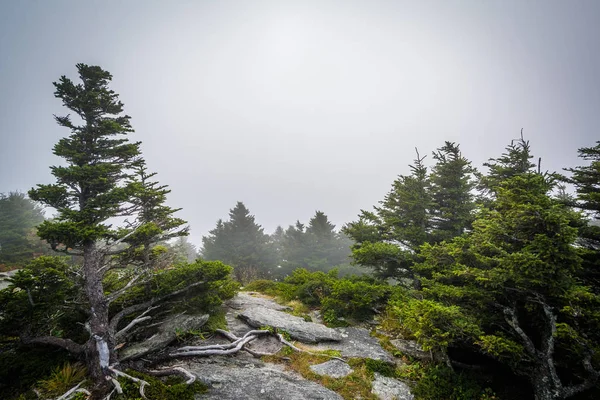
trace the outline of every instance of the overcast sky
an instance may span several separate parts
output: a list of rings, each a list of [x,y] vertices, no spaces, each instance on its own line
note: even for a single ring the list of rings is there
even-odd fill
[[[136,131],[130,139],[143,141],[142,150],[149,166],[172,191],[169,201],[191,225],[194,245],[239,201],[243,201],[268,232],[299,219],[305,223],[317,209],[325,212],[338,227],[383,198],[397,175],[407,173],[416,146],[425,155],[448,140],[459,142],[465,156],[479,168],[485,159],[498,156],[523,127],[536,156],[542,156],[544,169],[555,170],[579,164],[576,150],[600,140],[600,1],[506,1],[374,1],[281,0],[201,1],[0,0],[0,192],[25,191],[36,184],[53,182],[48,166],[60,162],[51,152],[53,144],[70,133],[56,125],[51,115],[68,112],[54,96],[52,82],[64,75],[76,79],[75,63],[100,65],[114,75],[112,88],[119,93]]]

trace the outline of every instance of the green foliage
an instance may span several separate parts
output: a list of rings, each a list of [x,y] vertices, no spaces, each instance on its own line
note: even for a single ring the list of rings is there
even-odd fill
[[[423,400],[437,400],[441,399],[454,400],[471,400],[475,399],[484,400],[489,400],[497,398],[489,388],[484,389],[473,379],[463,374],[458,374],[454,372],[449,368],[445,366],[434,366],[426,369],[424,374],[418,382],[413,392],[416,399]]]
[[[353,281],[349,279],[341,279],[333,282],[331,292],[321,303],[323,312],[326,313],[333,311],[337,317],[348,317],[358,320],[367,320],[372,317],[375,308],[383,304],[385,304],[390,295],[391,291],[390,287],[379,284],[375,284],[363,281]]]
[[[66,165],[52,167],[52,172],[58,183],[38,186],[28,192],[31,198],[54,208],[58,211],[58,219],[51,221],[46,221],[38,228],[38,234],[55,248],[64,250],[102,239],[113,239],[116,233],[106,221],[122,214],[122,205],[129,200],[134,189],[133,184],[123,184],[124,180],[132,176],[128,171],[140,163],[140,143],[129,143],[126,138],[119,137],[133,131],[130,124],[130,116],[122,115],[123,107],[116,93],[107,87],[113,76],[99,67],[76,64],[82,83],[76,84],[64,75],[55,84],[55,96],[63,100],[63,104],[83,120],[83,125],[76,125],[68,115],[55,117],[58,124],[70,130],[71,136],[61,139],[54,147],[54,154],[66,160]]]
[[[244,286],[244,291],[256,291],[261,292],[266,294],[270,294],[275,292],[278,284],[277,282],[265,279],[258,279],[260,280],[255,280],[251,282]]]
[[[207,391],[207,386],[198,381],[188,386],[183,379],[178,377],[170,377],[163,380],[144,374],[129,369],[126,373],[137,378],[142,379],[149,383],[145,388],[144,392],[148,400],[194,400],[196,395]],[[123,389],[123,395],[118,395],[114,398],[118,400],[141,400],[138,384],[126,378],[120,377],[118,379]]]
[[[352,257],[355,263],[373,268],[376,275],[385,278],[392,277],[396,278],[413,277],[413,266],[417,259],[419,247],[425,243],[435,243],[455,237],[470,229],[473,218],[472,212],[475,206],[472,190],[475,186],[474,176],[477,172],[462,155],[457,144],[447,142],[432,155],[436,162],[429,174],[423,158],[418,155],[411,168],[411,175],[401,176],[392,184],[392,189],[372,212],[362,211],[358,221],[349,223],[343,228],[343,232],[356,242],[352,247]]]
[[[63,394],[86,378],[86,370],[84,366],[78,363],[72,364],[70,363],[66,363],[54,369],[49,377],[38,382],[38,386],[42,393],[47,396],[59,396]]]
[[[372,373],[376,372],[384,376],[392,378],[397,378],[397,372],[395,367],[384,361],[380,360],[376,360],[367,358],[365,361],[365,365],[368,371]]]
[[[457,306],[447,306],[437,302],[429,300],[424,300],[412,299],[405,303],[397,303],[392,302],[388,311],[399,320],[404,329],[420,343],[425,350],[432,350],[445,349],[452,343],[457,340],[473,335],[477,335],[480,331],[476,321],[473,317],[465,313]]]
[[[219,260],[233,266],[236,278],[244,284],[258,278],[271,276],[276,265],[276,256],[269,242],[269,236],[265,234],[262,227],[255,222],[255,217],[249,211],[242,202],[238,202],[234,208],[229,211],[230,221],[219,220],[216,227],[210,231],[208,236],[202,238],[203,246],[201,251],[203,259],[212,260]]]
[[[344,235],[335,231],[335,226],[329,220],[326,214],[320,211],[316,211],[315,215],[311,218],[307,226],[297,221],[295,225],[291,225],[284,231],[280,226],[272,236],[272,241],[278,253],[281,268],[277,271],[279,276],[283,277],[290,274],[294,269],[304,268],[310,271],[326,271],[336,265],[347,263],[349,259],[351,241]]]
[[[26,198],[24,194],[16,192],[12,192],[7,195],[0,194],[0,265],[5,265],[11,269],[17,267],[22,267],[39,253],[43,253],[47,251],[48,246],[37,238],[35,227],[44,220],[44,216],[42,208],[32,201]]]
[[[79,293],[73,267],[67,265],[66,258],[43,256],[31,261],[26,268],[21,269],[12,277],[10,286],[4,290],[0,291],[0,313],[3,317],[0,321],[0,334],[8,336],[25,336],[48,335],[77,338],[85,336],[82,326],[77,323],[85,319],[84,309],[77,301]]]
[[[183,310],[190,310],[212,312],[217,310],[223,300],[231,298],[236,294],[239,288],[239,284],[231,278],[232,268],[219,261],[203,261],[198,259],[194,263],[180,264],[170,269],[158,271],[152,275],[150,281],[132,287],[124,296],[112,304],[111,310],[116,311],[126,306],[144,302],[156,297],[163,296],[186,287],[191,283],[198,282],[204,283],[184,292],[176,298],[175,308]]]
[[[302,268],[295,270],[281,282],[275,282],[263,280],[255,281],[247,286],[245,290],[253,290],[279,297],[287,301],[298,300],[310,307],[320,307],[325,321],[330,325],[341,326],[346,326],[345,318],[357,320],[366,320],[371,319],[376,309],[383,307],[394,291],[391,286],[377,282],[374,278],[352,276],[344,278],[337,278],[337,270],[332,270],[327,273],[321,271],[311,272]]]

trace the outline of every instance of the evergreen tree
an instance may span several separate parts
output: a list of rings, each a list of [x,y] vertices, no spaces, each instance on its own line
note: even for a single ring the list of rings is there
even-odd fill
[[[41,207],[40,207],[21,193],[16,192],[12,192],[7,195],[0,194],[0,265],[5,265],[9,267],[22,267],[32,259],[36,253],[43,253],[48,246],[43,242],[38,239],[35,233],[35,227],[44,220],[44,215]]]
[[[479,187],[483,191],[493,194],[495,194],[499,185],[514,176],[534,171],[535,164],[530,161],[533,157],[530,147],[529,142],[524,140],[521,130],[521,135],[520,139],[511,141],[510,145],[506,146],[506,151],[499,158],[491,159],[483,165],[489,169],[487,175],[481,178]]]
[[[57,183],[38,186],[28,192],[31,198],[57,210],[59,215],[52,221],[44,221],[37,230],[40,237],[48,241],[54,250],[82,257],[82,296],[89,309],[89,316],[86,325],[90,336],[84,344],[79,344],[70,339],[53,336],[30,336],[33,332],[24,332],[22,338],[25,342],[55,345],[84,356],[88,371],[94,383],[94,398],[98,397],[107,390],[113,373],[111,367],[117,360],[115,339],[120,319],[140,309],[138,305],[126,308],[109,319],[109,305],[126,292],[129,287],[140,280],[140,275],[134,275],[128,283],[118,291],[106,295],[102,280],[114,265],[114,255],[125,252],[118,245],[124,242],[147,244],[173,234],[183,221],[170,217],[172,211],[162,205],[166,192],[164,188],[142,182],[149,175],[136,180],[136,174],[143,165],[139,142],[132,143],[124,136],[133,131],[129,116],[123,114],[123,104],[108,86],[113,76],[97,66],[76,64],[81,83],[76,84],[64,75],[55,84],[55,96],[62,100],[64,106],[77,115],[81,123],[77,124],[68,115],[55,117],[58,124],[70,130],[72,135],[60,140],[54,147],[54,154],[65,159],[65,165],[50,167]],[[123,229],[113,227],[114,217],[137,217],[137,223],[129,224]],[[151,206],[147,200],[156,200]]]
[[[472,192],[476,185],[474,177],[476,171],[471,165],[470,161],[463,157],[457,144],[451,142],[447,143],[432,154],[436,162],[430,175],[432,204],[431,215],[433,228],[432,233],[435,243],[460,235],[470,229],[473,218],[473,211],[475,207],[474,196]]]
[[[563,176],[563,180],[575,186],[577,197],[563,196],[568,204],[582,210],[585,218],[579,225],[579,243],[582,247],[582,256],[584,260],[584,269],[581,276],[596,292],[600,294],[600,140],[595,147],[579,148],[579,157],[589,162],[588,165],[565,169],[572,174],[567,178]]]
[[[600,299],[579,283],[577,275],[582,265],[575,244],[577,233],[570,223],[575,218],[572,211],[550,197],[553,181],[537,173],[526,172],[513,176],[496,186],[497,195],[491,207],[480,209],[471,232],[442,244],[424,245],[421,254],[425,261],[414,266],[424,288],[421,294],[426,300],[422,307],[408,306],[401,315],[412,332],[423,338],[430,347],[458,346],[463,353],[474,349],[507,365],[517,374],[529,378],[537,400],[566,398],[594,386],[600,373],[592,358],[599,345],[591,334],[600,328],[598,310]],[[441,315],[452,315],[451,319],[437,318]]]
[[[245,283],[250,280],[260,277],[266,277],[271,276],[276,265],[276,256],[270,244],[269,236],[265,234],[263,228],[255,222],[255,218],[242,202],[237,202],[236,206],[229,211],[229,220],[225,222],[219,220],[215,229],[211,230],[208,236],[203,237],[202,256],[208,260],[219,260],[234,267],[234,272],[238,280]]]
[[[380,204],[373,212],[362,211],[358,221],[347,224],[342,231],[356,242],[352,248],[352,257],[355,263],[373,268],[376,274],[381,277],[413,277],[412,266],[416,260],[416,252],[422,244],[440,242],[459,235],[469,229],[473,216],[474,203],[475,171],[470,162],[461,155],[458,144],[447,142],[433,154],[436,163],[429,174],[418,152],[411,169],[411,174],[407,176],[399,176],[394,182],[391,190]]]
[[[284,232],[281,241],[281,267],[281,275],[289,275],[294,269],[304,268],[310,271],[327,271],[334,267],[349,262],[350,242],[346,237],[335,231],[335,225],[330,222],[326,214],[321,211],[316,211],[306,227],[299,221]]]

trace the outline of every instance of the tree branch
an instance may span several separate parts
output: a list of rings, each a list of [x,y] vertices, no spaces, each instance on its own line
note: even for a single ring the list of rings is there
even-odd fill
[[[146,302],[130,306],[122,310],[113,316],[110,322],[109,327],[114,333],[120,321],[123,317],[132,313],[140,311],[150,307],[159,302],[178,295],[200,285],[205,284],[205,281],[200,281],[189,285],[183,288],[158,297],[152,299]]]
[[[154,309],[158,308],[158,306],[152,306],[154,307],[150,307],[145,311],[141,314],[135,318],[125,327],[119,331],[115,334],[115,340],[119,340],[124,334],[136,325],[147,320],[151,319],[152,317],[145,315]]]
[[[73,354],[82,354],[85,350],[84,346],[75,342],[70,339],[59,338],[57,337],[51,336],[33,337],[33,338],[22,336],[21,341],[25,344],[37,344],[50,345],[62,348]]]
[[[534,345],[532,341],[523,330],[520,326],[514,309],[515,308],[505,307],[503,309],[506,321],[513,329],[522,340],[526,350],[533,356],[536,356],[536,350]]]
[[[122,288],[114,292],[107,296],[107,303],[110,304],[121,296],[139,279],[144,275],[143,271],[142,273],[137,274]]]

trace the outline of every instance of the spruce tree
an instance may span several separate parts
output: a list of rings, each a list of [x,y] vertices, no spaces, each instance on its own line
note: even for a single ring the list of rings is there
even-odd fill
[[[475,206],[473,190],[476,185],[475,176],[476,170],[471,166],[471,162],[463,157],[457,144],[451,142],[447,142],[432,155],[436,162],[430,174],[431,189],[430,190],[432,202],[431,215],[433,228],[431,233],[436,243],[460,235],[470,229]]]
[[[219,220],[215,229],[211,230],[208,235],[202,238],[203,243],[202,256],[208,260],[219,260],[234,267],[234,272],[237,279],[244,283],[250,280],[260,277],[268,277],[272,274],[277,262],[275,253],[270,243],[269,236],[265,234],[263,228],[257,224],[254,217],[242,202],[237,202],[236,206],[229,211],[229,220],[224,222]]]
[[[89,317],[85,325],[90,335],[85,344],[78,344],[70,339],[53,336],[21,337],[28,343],[52,344],[84,356],[88,372],[95,385],[93,398],[100,397],[113,377],[112,366],[117,360],[115,336],[121,319],[140,308],[126,308],[109,319],[109,305],[123,294],[132,284],[141,282],[137,273],[122,289],[107,295],[103,285],[103,278],[112,268],[117,267],[114,256],[127,250],[120,247],[121,243],[148,245],[167,236],[185,233],[176,229],[184,221],[170,217],[173,211],[162,205],[166,190],[144,180],[152,175],[136,177],[143,169],[139,142],[130,142],[126,136],[133,131],[129,116],[123,114],[123,104],[109,86],[112,75],[98,66],[76,64],[81,83],[75,83],[64,75],[55,84],[55,95],[76,117],[77,121],[72,120],[69,115],[55,117],[58,124],[70,130],[71,134],[57,143],[54,148],[54,154],[64,159],[64,165],[50,167],[57,183],[40,185],[28,192],[31,198],[57,210],[58,214],[55,220],[42,222],[38,230],[39,236],[47,241],[57,251],[81,257],[82,296],[89,309]],[[123,228],[112,226],[116,217],[126,218],[130,223]]]
[[[16,192],[12,192],[7,195],[0,194],[0,265],[5,265],[8,267],[22,267],[33,258],[35,253],[41,253],[45,251],[46,245],[36,237],[35,231],[35,227],[44,220],[44,213],[40,207],[21,193]]]
[[[567,203],[583,212],[584,217],[579,226],[579,243],[581,247],[585,267],[582,273],[582,277],[596,292],[600,294],[600,141],[593,147],[579,148],[579,157],[590,163],[586,165],[565,170],[571,173],[571,177],[564,177],[563,180],[573,185],[576,191],[576,197],[565,196]]]

